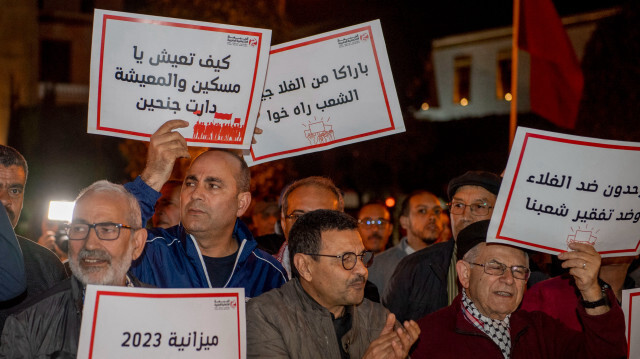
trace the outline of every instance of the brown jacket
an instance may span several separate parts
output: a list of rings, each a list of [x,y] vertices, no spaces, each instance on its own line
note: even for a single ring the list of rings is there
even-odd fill
[[[330,312],[315,301],[304,291],[298,279],[295,278],[279,288],[270,291],[250,300],[247,305],[247,348],[248,358],[311,358],[340,359],[340,351]],[[385,324],[389,311],[380,304],[365,299],[360,305],[347,307],[352,316],[352,328],[343,336],[341,345],[351,358],[362,358],[371,342],[379,336]]]

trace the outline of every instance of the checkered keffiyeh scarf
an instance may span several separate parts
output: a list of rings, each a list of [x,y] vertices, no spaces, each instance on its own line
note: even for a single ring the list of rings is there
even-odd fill
[[[463,288],[462,300],[462,304],[465,315],[470,322],[477,328],[483,332],[498,345],[505,359],[509,359],[510,357],[511,344],[510,329],[510,315],[507,315],[503,321],[489,318],[480,313],[472,301],[468,298],[464,289]]]

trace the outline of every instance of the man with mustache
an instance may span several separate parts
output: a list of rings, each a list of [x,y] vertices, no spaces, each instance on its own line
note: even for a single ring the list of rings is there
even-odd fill
[[[242,216],[251,203],[250,182],[250,172],[243,158],[232,152],[223,150],[208,150],[194,159],[187,171],[180,193],[180,223],[170,228],[149,228],[145,249],[140,258],[132,264],[131,271],[142,281],[158,287],[169,288],[244,288],[246,298],[251,298],[284,284],[287,279],[286,272],[273,256],[257,248],[257,244],[248,228],[238,217]],[[162,125],[152,136],[146,166],[141,175],[134,181],[124,186],[139,199],[143,215],[143,224],[150,217],[162,186],[168,180],[177,158],[189,156],[185,139],[175,129],[188,126],[188,121],[172,120]]]
[[[54,253],[30,240],[21,236],[16,236],[24,259],[24,270],[26,274],[26,289],[4,301],[0,301],[0,332],[2,330],[4,323],[12,308],[46,290],[66,278],[67,274],[62,263]],[[27,162],[21,154],[12,147],[0,145],[0,200],[6,211],[13,228],[17,225],[23,205],[24,193],[28,172]]]
[[[293,279],[280,288],[268,292],[250,301],[247,307],[247,348],[248,358],[280,357],[301,358],[406,358],[411,346],[417,338],[419,331],[415,322],[405,322],[403,326],[395,320],[395,316],[382,306],[363,298],[368,266],[373,258],[373,253],[365,249],[357,229],[357,220],[340,211],[320,209],[303,214],[293,225],[289,233],[290,259]]]
[[[385,205],[378,203],[370,203],[363,206],[358,213],[358,229],[363,241],[365,248],[372,251],[377,255],[385,250],[391,234],[393,230],[393,225],[391,222],[391,215]]]
[[[146,232],[142,227],[140,208],[135,197],[125,190],[123,186],[103,180],[95,183],[80,193],[76,201],[72,222],[68,227],[69,245],[69,262],[73,276],[61,282],[34,300],[34,304],[8,318],[1,340],[0,357],[15,358],[75,358],[79,339],[85,285],[90,284],[121,286],[141,286],[140,282],[128,271],[132,261],[138,257],[144,248]]]
[[[422,331],[418,345],[412,356],[416,358],[509,358],[513,359],[526,358],[552,359],[557,358],[625,358],[627,353],[626,348],[624,315],[610,288],[601,287],[597,280],[601,257],[591,245],[580,243],[569,244],[571,251],[562,253],[558,256],[574,278],[582,303],[577,309],[584,331],[580,332],[569,329],[561,322],[540,311],[529,312],[519,309],[530,273],[528,256],[524,250],[508,245],[485,242],[490,220],[482,220],[469,225],[457,234],[457,272],[462,289],[451,305],[428,315],[418,321]]]
[[[437,197],[431,193],[425,190],[418,190],[409,194],[405,199],[402,204],[401,214],[399,220],[401,225],[406,231],[406,236],[395,246],[377,256],[376,260],[369,271],[370,275],[369,280],[375,284],[378,288],[381,296],[385,293],[385,288],[395,269],[399,262],[405,257],[419,250],[429,247],[437,242],[441,235],[444,229],[441,216],[442,208]]]

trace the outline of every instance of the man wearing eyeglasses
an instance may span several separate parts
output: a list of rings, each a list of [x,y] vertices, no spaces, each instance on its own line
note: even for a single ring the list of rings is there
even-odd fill
[[[296,181],[287,186],[284,190],[281,196],[281,212],[280,221],[285,240],[275,257],[283,266],[287,271],[290,278],[291,276],[290,257],[288,245],[288,239],[290,230],[299,217],[308,212],[319,209],[326,209],[344,211],[344,203],[341,191],[335,185],[331,179],[317,176],[311,176]]]
[[[601,256],[590,245],[577,243],[569,245],[572,251],[559,255],[564,267],[569,268],[584,303],[577,309],[585,332],[572,331],[561,322],[541,312],[529,312],[519,309],[530,273],[528,257],[524,250],[507,245],[486,242],[489,219],[471,224],[458,233],[458,258],[463,258],[456,263],[462,290],[451,305],[420,319],[418,323],[422,331],[418,346],[412,355],[417,358],[547,358],[626,358],[626,349],[624,316],[611,290],[602,291],[597,279]],[[589,305],[604,299],[603,304]]]
[[[491,218],[501,181],[500,177],[495,174],[484,171],[469,171],[451,180],[448,185],[448,191],[452,233],[454,240],[435,244],[428,248],[406,257],[400,262],[387,284],[387,288],[382,297],[382,303],[397,316],[399,320],[418,319],[450,304],[458,294],[458,283],[455,263],[457,262],[455,247],[458,233],[467,226],[478,221]]]
[[[365,250],[358,232],[356,220],[340,211],[318,210],[303,214],[292,227],[289,236],[289,245],[293,278],[286,284],[249,301],[247,308],[247,342],[248,358],[283,357],[298,358],[404,358],[420,333],[414,320],[401,325],[395,320],[395,316],[379,304],[363,299],[368,267],[373,258],[373,252]]]
[[[363,206],[358,213],[358,230],[361,236],[366,249],[378,254],[384,251],[389,240],[389,238],[393,231],[393,225],[391,222],[391,215],[385,205],[378,203],[370,203]]]
[[[140,208],[135,198],[121,186],[103,180],[95,183],[81,192],[76,201],[72,221],[67,230],[69,241],[69,261],[73,276],[61,282],[34,300],[34,304],[8,318],[2,336],[0,348],[0,358],[47,358],[51,357],[70,358],[76,356],[79,337],[85,285],[90,284],[121,286],[141,286],[142,284],[128,271],[132,261],[140,256],[146,239],[146,231],[141,228]]]

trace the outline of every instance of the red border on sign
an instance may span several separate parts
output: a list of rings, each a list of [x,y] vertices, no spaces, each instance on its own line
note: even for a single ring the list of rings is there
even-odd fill
[[[259,62],[260,52],[262,45],[262,34],[258,32],[228,29],[208,26],[196,25],[163,21],[112,15],[104,14],[101,38],[101,42],[98,87],[97,112],[97,124],[96,129],[104,131],[143,137],[151,137],[151,134],[137,132],[100,126],[101,109],[101,102],[104,50],[107,22],[107,20],[125,21],[183,28],[206,31],[218,32],[258,37],[258,42],[252,83],[249,98],[249,102],[243,126],[242,140],[236,141],[221,141],[194,139],[186,139],[190,142],[212,143],[235,144],[243,144],[246,133],[246,129],[249,116],[251,109]]]
[[[241,337],[239,294],[235,293],[167,293],[163,294],[159,293],[158,294],[146,293],[131,293],[112,291],[106,291],[98,290],[96,293],[96,297],[93,315],[93,321],[91,327],[89,353],[88,359],[91,359],[93,354],[94,339],[96,326],[99,303],[101,296],[129,297],[148,298],[184,298],[229,297],[234,298],[239,302],[236,308],[238,321],[237,323],[238,333],[238,351],[239,355],[238,358],[242,357],[241,351],[242,352],[240,336]]]
[[[628,319],[627,326],[628,331],[627,334],[627,345],[628,351],[627,356],[628,358],[630,354],[631,340],[631,325],[632,313],[633,297],[638,296],[640,296],[640,292],[635,292],[637,293],[631,293],[629,299]]]
[[[555,251],[560,253],[565,252],[565,250],[524,241],[500,235],[506,217],[522,161],[529,139],[537,139],[556,142],[560,142],[575,145],[593,147],[612,149],[617,150],[640,151],[640,147],[619,145],[605,144],[600,143],[562,138],[540,134],[526,133],[524,138],[522,147],[513,177],[514,179],[509,190],[509,193],[505,204],[505,208],[502,215],[496,236],[496,238],[542,249]],[[606,251],[599,252],[602,254],[625,253],[634,254],[640,246],[640,239],[635,248]]]
[[[323,37],[303,42],[274,50],[270,51],[270,55],[310,45],[363,31],[368,32],[377,69],[389,118],[390,122],[390,127],[385,128],[336,140],[330,142],[302,147],[256,157],[252,146],[250,151],[253,161],[255,161],[287,154],[303,151],[320,147],[325,147],[335,143],[339,143],[351,140],[394,130],[395,128],[394,120],[392,115],[388,98],[382,75],[377,52],[371,26],[365,26],[336,34]]]

